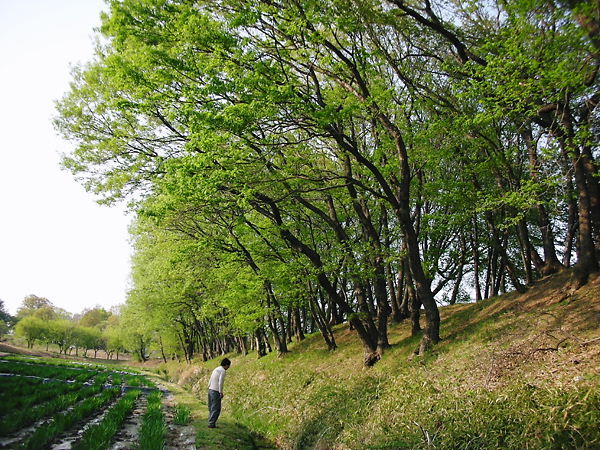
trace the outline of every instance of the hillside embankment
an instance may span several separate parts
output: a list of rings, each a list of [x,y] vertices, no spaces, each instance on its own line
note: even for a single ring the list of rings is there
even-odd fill
[[[423,357],[413,355],[420,337],[412,337],[409,322],[390,326],[391,347],[373,368],[363,368],[361,347],[355,334],[344,325],[336,329],[337,351],[328,352],[318,333],[290,346],[291,352],[282,356],[271,354],[258,360],[253,353],[246,356],[228,355],[233,363],[226,380],[225,414],[247,429],[267,438],[281,448],[300,449],[424,448],[483,449],[600,448],[599,322],[600,306],[598,277],[577,291],[571,288],[569,271],[539,281],[524,294],[512,293],[475,303],[442,307],[442,341]],[[204,396],[209,373],[219,362],[215,360],[185,365],[170,363],[158,368],[164,375]],[[228,449],[227,438],[222,445]]]

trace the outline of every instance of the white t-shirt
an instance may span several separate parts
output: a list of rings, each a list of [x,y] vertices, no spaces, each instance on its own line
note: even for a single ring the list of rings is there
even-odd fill
[[[214,369],[211,375],[209,383],[208,388],[209,389],[223,393],[223,387],[226,371],[223,366],[219,366]]]

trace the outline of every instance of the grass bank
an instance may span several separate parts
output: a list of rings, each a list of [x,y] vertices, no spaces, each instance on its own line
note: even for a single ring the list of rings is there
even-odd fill
[[[577,292],[567,289],[569,272],[541,280],[524,295],[513,293],[474,304],[462,304],[442,308],[442,342],[422,358],[412,354],[420,338],[410,336],[410,323],[394,325],[390,328],[391,347],[373,368],[362,368],[362,350],[354,333],[345,326],[336,329],[337,351],[327,352],[319,335],[313,335],[301,342],[292,344],[290,353],[280,357],[272,354],[257,360],[255,353],[247,356],[227,355],[234,362],[227,375],[222,440],[229,443],[230,425],[264,436],[284,449],[387,449],[416,448],[489,449],[600,448],[599,324],[600,310],[598,278]],[[177,382],[194,390],[203,399],[209,374],[219,361],[210,361],[187,366],[170,363],[158,368]],[[230,448],[226,444],[214,442],[216,448]]]

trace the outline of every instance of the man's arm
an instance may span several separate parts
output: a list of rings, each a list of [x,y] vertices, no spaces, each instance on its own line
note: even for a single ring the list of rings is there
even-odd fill
[[[221,397],[222,399],[224,395],[223,391],[224,381],[226,373],[224,369],[220,374],[219,379],[219,383],[218,381],[219,387],[219,391],[221,395]]]

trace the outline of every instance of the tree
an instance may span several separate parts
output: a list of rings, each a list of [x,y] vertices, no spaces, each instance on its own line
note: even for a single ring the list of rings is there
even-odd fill
[[[29,315],[24,317],[17,322],[15,329],[15,336],[22,337],[26,340],[28,348],[32,348],[36,341],[40,340],[44,340],[48,332],[48,324],[41,319],[33,315]]]
[[[76,324],[66,319],[57,319],[46,322],[48,333],[48,341],[59,346],[59,353],[67,354],[67,352],[71,346],[75,344],[77,337]]]
[[[0,336],[1,336],[9,332],[14,326],[16,322],[16,318],[9,314],[4,304],[4,301],[0,299]]]
[[[108,319],[111,313],[107,311],[101,307],[97,306],[90,309],[86,309],[82,312],[82,316],[79,320],[79,325],[86,327],[97,327],[101,329],[105,326]]]
[[[363,344],[365,365],[373,365],[388,347],[387,320],[412,317],[414,334],[423,333],[419,354],[441,338],[437,300],[455,301],[463,284],[474,283],[477,300],[510,288],[522,291],[537,278],[561,269],[575,249],[579,283],[598,267],[600,232],[596,122],[598,58],[594,15],[574,1],[566,8],[547,8],[548,0],[505,3],[461,2],[440,6],[425,2],[346,0],[320,5],[306,0],[277,6],[265,1],[228,0],[224,2],[142,1],[113,2],[101,29],[107,40],[92,63],[75,71],[71,90],[58,105],[57,128],[79,145],[63,164],[109,203],[128,196],[147,227],[140,230],[136,275],[126,314],[148,322],[144,330],[128,325],[142,359],[151,341],[164,353],[166,336],[175,337],[188,360],[198,350],[206,357],[253,339],[261,355],[270,339],[282,354],[292,333],[301,339],[303,327],[318,325],[329,348],[335,348],[328,324],[347,319]],[[248,299],[250,321],[236,314],[238,297]],[[419,322],[421,305],[425,312],[425,328]]]
[[[125,347],[123,333],[120,327],[116,326],[109,326],[104,329],[102,333],[102,337],[106,344],[107,358],[112,359],[112,355],[116,353],[116,359],[119,360],[119,353],[125,352]]]
[[[48,299],[31,294],[25,297],[22,302],[21,306],[17,309],[17,317],[22,318],[28,315],[34,314],[37,310],[42,310],[41,315],[46,316],[54,307]]]

